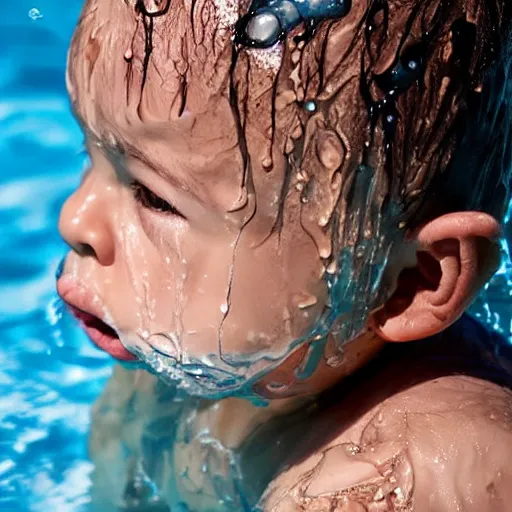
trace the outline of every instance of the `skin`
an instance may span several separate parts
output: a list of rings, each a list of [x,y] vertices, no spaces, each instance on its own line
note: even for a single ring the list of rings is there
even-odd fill
[[[166,388],[147,372],[118,369],[95,410],[90,450],[96,465],[94,501],[103,512],[124,500],[135,511],[141,497],[125,490],[149,471],[161,498],[173,507],[179,499],[193,510],[241,510],[232,457],[251,445],[274,447],[274,438],[257,427],[286,423],[291,414],[302,414],[295,440],[306,438],[309,431],[320,440],[335,438],[334,444],[306,445],[303,461],[291,460],[293,468],[273,483],[262,502],[266,510],[303,510],[305,501],[301,485],[306,480],[317,483],[318,510],[338,510],[341,488],[326,496],[327,476],[319,469],[307,475],[330,450],[335,455],[348,440],[364,448],[364,432],[380,409],[387,418],[383,429],[388,437],[399,434],[393,426],[404,419],[403,375],[387,395],[377,395],[369,412],[362,409],[357,398],[340,399],[336,409],[353,418],[353,431],[334,418],[328,429],[307,414],[316,396],[366,364],[388,341],[408,341],[440,332],[454,322],[497,266],[499,222],[480,212],[464,212],[435,216],[419,229],[405,228],[420,206],[421,192],[444,167],[453,152],[454,136],[449,130],[457,116],[462,88],[447,86],[455,75],[439,74],[440,63],[458,58],[449,27],[465,12],[470,21],[479,13],[474,2],[453,2],[449,9],[440,9],[440,2],[406,2],[393,12],[386,31],[376,20],[376,36],[387,34],[379,52],[372,54],[359,27],[371,5],[356,1],[346,18],[325,23],[307,45],[298,47],[291,37],[271,50],[244,50],[235,55],[231,38],[239,4],[220,5],[208,0],[194,3],[176,2],[166,15],[149,19],[136,10],[132,2],[93,0],[86,3],[69,55],[68,84],[72,105],[86,136],[91,165],[80,186],[63,207],[59,229],[71,247],[58,287],[65,300],[83,297],[118,334],[124,346],[159,370],[151,355],[164,352],[168,361],[201,360],[207,368],[237,372],[252,394],[271,400],[269,407],[260,409],[236,397],[213,402],[193,397],[181,374],[166,375]],[[379,301],[368,299],[360,331],[346,340],[336,328],[330,332],[321,358],[310,377],[299,380],[295,371],[305,363],[312,340],[306,337],[330,302],[326,276],[339,272],[337,254],[366,240],[379,240],[382,219],[387,220],[382,246],[391,248]],[[361,55],[367,60],[364,77],[389,71],[404,44],[416,43],[425,31],[432,35],[431,51],[422,76],[400,93],[395,105],[401,118],[392,141],[382,124],[369,131],[368,100],[361,95]],[[410,392],[411,411],[435,418],[433,385],[427,379]],[[362,164],[375,170],[369,203],[354,203],[353,183]],[[467,71],[476,89],[483,75],[481,49],[486,44],[486,19],[477,25],[480,44]],[[439,434],[453,449],[455,463],[447,465],[447,479],[454,477],[465,448],[448,427]],[[405,511],[438,483],[420,472],[417,494],[408,494]],[[470,418],[479,440],[489,442],[486,408]],[[461,393],[452,380],[442,394],[447,409],[455,408]],[[415,437],[420,455],[431,446],[429,419]],[[273,464],[266,455],[244,461],[257,475]],[[375,106],[386,92],[370,79],[364,82]],[[240,370],[228,365],[232,356],[251,362]],[[318,102],[314,115],[303,108],[308,97]],[[402,454],[409,435],[407,429],[395,449]],[[482,402],[480,388],[468,385],[473,399]],[[492,469],[502,464],[497,451],[490,455]],[[377,390],[386,379],[378,373],[372,383]],[[346,460],[329,456],[329,464],[336,468]],[[396,205],[398,214],[387,217],[387,204]],[[406,269],[413,294],[400,278]],[[447,423],[454,426],[461,418],[447,414]],[[292,342],[306,336],[298,348],[291,350]],[[251,473],[242,472],[242,481],[251,482]],[[285,454],[297,448],[284,442]],[[436,22],[435,12],[443,12],[442,23]],[[507,393],[489,384],[493,394]],[[390,150],[395,167],[389,175]],[[290,490],[290,503],[281,497]],[[219,384],[211,375],[207,385]]]
[[[433,510],[440,511],[458,510],[471,511],[491,510],[504,511],[508,508],[512,494],[509,487],[512,480],[508,451],[504,449],[512,438],[510,406],[511,392],[487,382],[467,377],[441,377],[396,394],[369,410],[364,417],[335,433],[333,439],[277,478],[271,485],[263,499],[264,509],[272,512],[311,511],[411,511],[420,512]]]

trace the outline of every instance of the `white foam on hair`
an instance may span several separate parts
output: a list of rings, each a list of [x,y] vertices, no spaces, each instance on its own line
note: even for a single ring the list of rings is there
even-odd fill
[[[260,49],[255,48],[247,50],[252,59],[256,65],[266,70],[276,71],[280,68],[282,61],[283,52],[283,48],[281,44],[277,43],[277,44],[270,48],[266,48]]]
[[[221,30],[226,30],[230,29],[234,26],[237,21],[239,16],[238,7],[238,0],[212,0],[216,8],[218,21],[218,28]]]

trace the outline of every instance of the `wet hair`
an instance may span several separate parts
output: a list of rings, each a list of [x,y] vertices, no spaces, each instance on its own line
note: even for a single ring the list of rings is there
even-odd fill
[[[300,156],[289,153],[289,172],[311,169],[320,169],[308,179],[302,193],[303,224],[308,230],[307,218],[312,219],[331,235],[330,261],[336,265],[328,278],[331,302],[319,333],[334,332],[344,343],[360,334],[370,310],[385,302],[391,286],[386,281],[385,269],[406,231],[436,216],[454,211],[475,210],[490,213],[501,221],[510,198],[512,152],[512,81],[510,74],[512,63],[512,41],[510,37],[511,7],[507,0],[441,0],[396,2],[392,0],[370,0],[358,20],[350,19],[350,2],[326,2],[326,15],[307,11],[294,13],[288,2],[256,0],[238,25],[235,41],[250,47],[265,47],[265,35],[269,43],[291,38],[300,18],[304,26],[295,43],[305,42],[298,73],[303,85],[303,106],[311,118],[301,120],[306,135],[299,147]],[[336,170],[323,163],[322,147],[326,142],[344,156],[336,160]],[[344,23],[354,27],[350,41],[340,36]],[[337,173],[343,173],[344,183],[337,190],[332,187]],[[343,43],[334,56],[331,41],[339,38]],[[287,77],[291,69],[285,58],[282,65]],[[264,30],[264,22],[274,24],[274,30]],[[287,195],[283,192],[281,206],[283,210]]]
[[[508,32],[508,28],[501,34],[496,29],[496,39],[490,56],[496,56],[487,69],[481,89],[478,93],[468,92],[464,106],[461,110],[454,126],[457,138],[456,149],[446,171],[435,176],[430,186],[426,189],[421,207],[413,220],[417,223],[449,211],[467,211],[472,210],[486,212],[501,221],[505,215],[511,195],[512,171],[512,38]]]
[[[347,61],[355,58],[360,66],[359,88],[367,116],[360,158],[355,163],[385,174],[378,186],[386,197],[378,207],[390,200],[402,210],[398,223],[413,227],[433,216],[452,211],[473,209],[488,212],[501,220],[510,194],[511,103],[510,94],[511,39],[509,35],[512,8],[507,0],[443,0],[395,2],[391,0],[370,0],[354,31],[353,39],[339,49],[338,62],[327,76],[326,50],[331,37],[348,21],[354,3],[349,0],[334,0],[327,2],[297,2],[293,0],[255,0],[236,24],[234,42],[240,46],[265,48],[291,37],[310,45],[301,53],[304,64],[299,70],[304,86],[304,109],[310,113],[324,111],[324,131],[337,134],[342,144],[350,137],[343,126],[337,101],[348,102],[344,92],[352,77],[343,77]],[[347,234],[333,232],[334,238],[341,235],[342,245],[347,242]],[[322,199],[312,197],[312,208]],[[338,221],[330,224],[336,230]],[[329,217],[336,219],[335,211]]]

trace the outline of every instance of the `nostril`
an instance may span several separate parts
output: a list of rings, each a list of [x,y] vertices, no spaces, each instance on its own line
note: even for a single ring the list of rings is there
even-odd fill
[[[94,249],[91,245],[84,243],[79,243],[77,248],[76,246],[76,251],[82,256],[88,256],[97,257],[96,251]]]
[[[72,248],[74,252],[81,256],[88,256],[97,257],[96,252],[91,245],[87,244],[88,243],[74,242],[69,242],[68,240],[68,245]]]

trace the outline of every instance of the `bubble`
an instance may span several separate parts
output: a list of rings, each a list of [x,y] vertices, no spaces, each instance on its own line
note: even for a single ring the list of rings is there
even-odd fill
[[[277,42],[281,32],[281,27],[278,18],[273,14],[269,12],[264,12],[255,15],[248,23],[246,29],[246,34],[253,42],[270,46],[276,42]]]
[[[31,19],[35,21],[36,20],[42,19],[43,17],[42,13],[36,8],[31,8],[28,13],[28,15]]]
[[[419,65],[417,61],[413,60],[412,60],[408,62],[408,68],[411,70],[415,70],[417,69]]]
[[[312,113],[316,111],[317,110],[317,106],[316,102],[312,100],[309,100],[305,102],[304,106],[305,110]]]

